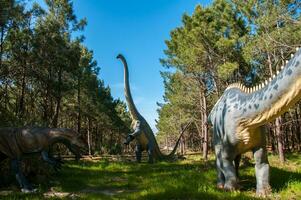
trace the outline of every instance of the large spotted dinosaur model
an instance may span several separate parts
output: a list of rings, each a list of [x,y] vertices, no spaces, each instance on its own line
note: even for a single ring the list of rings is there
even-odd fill
[[[147,122],[144,118],[138,111],[135,105],[131,95],[129,83],[129,79],[128,66],[126,61],[123,55],[120,54],[116,57],[121,60],[124,66],[124,84],[125,88],[124,88],[126,100],[133,123],[134,132],[129,134],[128,135],[124,144],[128,145],[132,140],[136,139],[137,143],[135,150],[136,158],[137,162],[141,162],[142,151],[147,151],[148,155],[148,163],[152,163],[156,160],[165,160],[172,159],[174,156],[179,143],[180,139],[188,126],[191,124],[189,123],[187,124],[180,134],[175,146],[171,153],[167,155],[163,154],[160,150],[153,132],[151,128]]]
[[[228,190],[232,190],[238,187],[237,173],[240,155],[248,151],[253,151],[256,164],[255,167],[257,186],[257,195],[265,195],[270,192],[269,177],[269,165],[265,146],[266,142],[264,130],[263,126],[267,123],[270,122],[285,112],[297,102],[301,99],[301,51],[297,49],[296,55],[292,55],[292,59],[288,62],[286,62],[286,66],[268,81],[252,88],[247,88],[240,84],[233,84],[228,87],[215,105],[210,114],[208,120],[213,126],[213,140],[215,148],[217,170],[218,174],[218,187]]]
[[[44,160],[53,166],[55,170],[60,169],[62,163],[61,160],[55,158],[49,155],[49,151],[52,145],[56,143],[62,143],[76,156],[77,160],[80,156],[81,150],[85,149],[85,145],[81,139],[78,136],[76,132],[70,129],[56,128],[0,128],[0,162],[7,158],[11,159],[11,163],[12,169],[19,184],[21,188],[21,191],[27,193],[36,191],[26,179],[21,170],[21,161],[24,156],[31,154],[40,153],[43,159]]]

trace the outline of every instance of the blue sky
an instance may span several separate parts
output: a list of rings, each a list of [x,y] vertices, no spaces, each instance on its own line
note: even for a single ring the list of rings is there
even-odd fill
[[[106,85],[110,86],[113,97],[125,100],[123,89],[123,70],[121,62],[115,58],[120,52],[126,57],[129,67],[131,89],[134,101],[139,111],[146,119],[154,130],[155,127],[155,121],[158,117],[157,110],[157,102],[163,102],[163,97],[164,91],[163,80],[160,75],[160,71],[164,70],[159,61],[160,58],[164,58],[163,50],[166,49],[165,40],[169,39],[169,32],[180,25],[182,16],[185,12],[191,14],[197,4],[207,5],[212,1],[206,0],[109,0],[73,0],[75,14],[79,18],[87,18],[88,24],[82,34],[86,37],[84,44],[94,52],[94,57],[101,69],[100,74],[100,78],[104,80]]]

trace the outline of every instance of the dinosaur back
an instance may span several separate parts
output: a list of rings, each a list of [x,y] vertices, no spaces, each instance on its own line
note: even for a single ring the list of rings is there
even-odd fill
[[[36,153],[41,151],[43,147],[43,130],[45,129],[41,129],[37,130],[34,128],[28,129],[30,128],[22,128],[24,129],[19,129],[16,133],[16,141],[19,146],[19,147],[23,153],[27,154],[28,153]]]
[[[19,145],[17,142],[16,137],[16,133],[20,130],[16,128],[1,128],[0,131],[0,151],[4,154],[10,158],[20,158],[22,154],[22,150],[21,150]]]

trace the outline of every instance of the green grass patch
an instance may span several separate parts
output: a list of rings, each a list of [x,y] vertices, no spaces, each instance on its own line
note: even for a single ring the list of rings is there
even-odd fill
[[[0,188],[0,199],[41,199],[46,198],[45,193],[50,194],[50,199],[156,199],[218,199],[222,200],[229,199],[256,199],[255,192],[256,182],[254,168],[254,163],[243,164],[240,169],[240,183],[242,187],[241,191],[233,192],[226,192],[216,189],[216,174],[214,160],[213,158],[206,162],[201,161],[200,157],[194,156],[184,160],[171,163],[167,162],[162,162],[153,164],[128,162],[127,163],[117,162],[110,162],[106,160],[96,161],[81,161],[78,163],[72,161],[68,161],[60,172],[52,176],[49,181],[39,183],[39,193],[27,195],[19,192],[17,187],[11,188]],[[273,191],[269,199],[301,199],[301,156],[297,154],[292,154],[287,157],[287,162],[284,166],[279,163],[277,156],[270,155],[271,171],[271,184]],[[2,190],[12,190],[13,192],[5,195]]]

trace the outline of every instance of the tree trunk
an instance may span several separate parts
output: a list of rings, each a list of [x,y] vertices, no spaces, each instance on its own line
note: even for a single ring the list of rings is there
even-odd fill
[[[80,80],[81,78],[79,75],[78,79],[78,83],[77,94],[78,113],[77,114],[77,131],[80,135],[81,127],[81,100],[80,96],[81,94],[80,86],[81,88],[81,84]]]
[[[202,144],[203,140],[203,134],[201,129],[196,121],[194,121],[195,126],[196,126],[199,138]],[[199,147],[202,152],[202,145]]]
[[[22,76],[21,89],[20,99],[19,101],[18,118],[21,119],[22,119],[24,115],[25,109],[25,97],[26,81],[26,61],[23,68]]]
[[[45,95],[43,99],[43,110],[44,108],[43,117],[43,122],[47,124],[44,125],[48,126],[49,124],[49,113],[50,115],[49,111],[48,100],[50,98],[49,95],[49,82],[47,85],[46,91],[44,95]]]
[[[2,25],[1,27],[1,31],[0,46],[0,68],[2,68],[2,60],[3,50],[4,36],[4,25]]]
[[[268,61],[269,71],[271,78],[273,74],[272,63],[271,58],[269,52],[267,55]]]
[[[276,118],[275,125],[275,133],[277,138],[278,150],[280,162],[283,163],[285,162],[284,147],[283,141],[284,139],[283,134],[281,130],[281,121],[282,121],[281,117],[277,117],[279,118]]]
[[[90,127],[90,121],[88,117],[87,120],[87,136],[88,150],[88,155],[91,155],[91,142]]]
[[[168,153],[168,135],[165,139],[165,146]]]
[[[62,76],[62,68],[60,65],[58,73],[58,88],[56,100],[57,101],[56,104],[56,109],[53,121],[53,127],[57,127],[58,125],[58,121],[60,112],[61,102],[61,92]]]
[[[281,131],[281,116],[277,118],[276,117],[275,124],[275,133],[277,141],[278,150],[279,158],[281,163],[284,163],[285,160],[284,155],[284,146],[283,139],[284,141],[283,135]],[[273,76],[272,63],[271,58],[269,53],[267,53],[268,59],[267,61],[268,63],[270,74],[271,78]]]
[[[100,142],[99,146],[100,144],[100,153],[102,156],[103,152],[103,130],[104,132],[103,128],[102,130],[100,130],[99,144]]]
[[[295,134],[296,132],[297,144],[297,150],[300,151],[300,145],[301,141],[300,132],[301,134],[300,127],[300,122],[298,111],[296,110],[298,110],[296,107],[295,112],[295,116],[296,122],[294,124],[296,125],[294,125],[296,129],[296,130]]]
[[[185,139],[183,135],[180,140],[180,151],[181,155],[184,155],[185,153]]]
[[[207,112],[207,103],[205,95],[205,93],[203,90],[202,97],[202,104],[203,108],[202,111],[202,124],[203,140],[203,159],[206,160],[208,159],[208,130],[207,117],[208,119]]]

